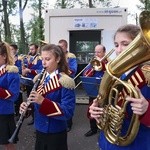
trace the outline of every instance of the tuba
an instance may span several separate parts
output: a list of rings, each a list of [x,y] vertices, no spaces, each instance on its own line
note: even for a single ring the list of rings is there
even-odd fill
[[[119,79],[122,74],[138,65],[142,64],[149,60],[150,60],[150,12],[148,11],[142,11],[139,17],[139,21],[141,30],[140,32],[136,37],[120,55],[106,65],[106,71],[103,77],[100,85],[99,92],[97,98],[99,105],[99,106],[104,108],[104,112],[100,119],[98,124],[97,125],[100,129],[104,131],[104,134],[106,138],[110,143],[115,144],[122,146],[125,146],[130,144],[135,138],[138,132],[140,123],[139,120],[139,116],[135,114],[132,114],[131,120],[127,130],[126,133],[121,133],[125,117],[126,109],[128,103],[125,99],[125,95],[123,98],[124,104],[120,107],[118,104],[119,87],[121,87],[125,88],[129,96],[136,98],[139,98],[139,94],[132,84],[125,81],[123,81]]]

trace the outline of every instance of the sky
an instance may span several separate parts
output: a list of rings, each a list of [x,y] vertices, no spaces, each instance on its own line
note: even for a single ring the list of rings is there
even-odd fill
[[[119,5],[117,6],[128,8],[128,13],[132,14],[128,16],[128,23],[131,23],[136,24],[136,23],[135,19],[134,19],[136,15],[135,16],[136,12],[138,17],[141,11],[137,9],[137,6],[135,5],[140,5],[140,4],[139,0],[112,0],[112,4],[115,6]],[[54,3],[55,5],[56,0],[49,0],[49,9],[53,9],[54,7]],[[86,1],[88,2],[88,0],[83,0]]]
[[[126,8],[128,8],[128,13],[131,15],[128,15],[128,23],[136,24],[136,21],[135,19],[136,13],[138,17],[141,11],[137,9],[137,6],[135,5],[140,5],[140,4],[139,0],[111,0],[113,5],[114,6],[118,6]],[[34,13],[30,10],[29,12],[29,9],[25,9],[24,16],[24,21],[27,22],[31,19],[31,17],[30,13]],[[54,7],[55,2],[56,4],[56,0],[46,0],[44,1],[49,3],[49,6],[46,8],[44,9],[53,9]],[[12,23],[14,24],[18,24],[19,26],[19,16],[17,15],[15,16],[14,16],[10,18]],[[87,0],[82,0],[87,2],[89,1]]]

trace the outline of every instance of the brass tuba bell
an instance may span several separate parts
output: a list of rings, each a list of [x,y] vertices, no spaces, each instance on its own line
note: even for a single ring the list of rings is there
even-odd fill
[[[99,121],[98,127],[102,130],[103,130],[106,138],[110,143],[116,144],[122,146],[124,146],[130,144],[135,138],[138,132],[140,123],[139,120],[139,116],[133,113],[130,123],[129,127],[125,134],[121,134],[123,122],[125,117],[127,102],[124,96],[124,105],[120,107],[118,104],[118,96],[119,92],[118,88],[120,85],[127,90],[127,94],[128,92],[131,97],[139,98],[139,94],[135,88],[129,83],[121,80],[119,79],[122,74],[138,65],[150,60],[150,12],[148,11],[144,11],[140,14],[139,19],[139,21],[141,29],[140,33],[137,36],[120,55],[113,60],[108,63],[106,67],[106,72],[103,77],[100,85],[99,92],[98,96],[97,97],[99,105],[100,106],[104,107],[104,112]]]

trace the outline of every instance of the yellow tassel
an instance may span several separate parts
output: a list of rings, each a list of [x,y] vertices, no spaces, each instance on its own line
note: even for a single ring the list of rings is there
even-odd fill
[[[144,75],[146,79],[146,82],[147,80],[149,87],[150,85],[150,65],[143,65],[145,66],[141,66],[143,67],[141,68]]]

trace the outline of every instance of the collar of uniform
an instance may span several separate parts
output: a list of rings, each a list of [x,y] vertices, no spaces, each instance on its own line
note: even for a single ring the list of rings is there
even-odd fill
[[[126,76],[136,68],[138,67],[136,66],[126,72],[125,73]]]
[[[53,78],[57,73],[58,75],[58,70],[53,71],[55,72],[49,73],[47,71],[46,75],[47,76],[45,77],[50,76],[50,78]]]

